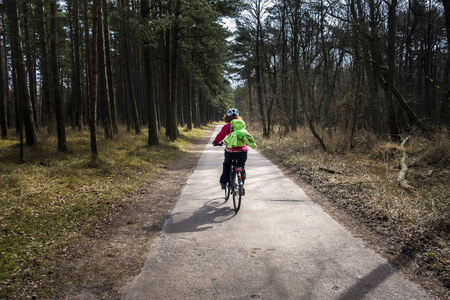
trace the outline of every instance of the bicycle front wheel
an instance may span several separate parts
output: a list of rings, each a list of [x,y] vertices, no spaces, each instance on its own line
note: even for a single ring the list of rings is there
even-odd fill
[[[241,205],[242,189],[242,185],[235,182],[233,189],[233,201],[234,209],[236,213],[239,211]]]

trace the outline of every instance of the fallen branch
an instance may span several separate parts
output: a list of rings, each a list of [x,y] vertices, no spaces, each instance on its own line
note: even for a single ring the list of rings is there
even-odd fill
[[[406,177],[408,172],[408,166],[406,163],[407,156],[405,146],[406,142],[409,140],[409,136],[402,141],[400,149],[401,153],[400,162],[400,170],[397,179],[401,187],[405,189],[411,191],[415,189],[407,183]]]
[[[384,183],[384,181],[360,181],[358,182],[343,182],[327,183],[321,184],[321,186],[326,187],[347,187],[356,186],[359,188],[376,189],[378,188],[371,186],[368,185],[373,184],[380,183]]]

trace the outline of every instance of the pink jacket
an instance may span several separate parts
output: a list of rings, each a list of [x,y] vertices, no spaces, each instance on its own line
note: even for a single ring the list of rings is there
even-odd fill
[[[217,135],[214,141],[217,144],[224,140],[227,135],[233,131],[230,131],[231,124],[229,123],[228,123],[224,125],[221,130]],[[249,146],[245,145],[242,147],[234,147],[230,149],[227,145],[227,147],[225,150],[225,151],[230,152],[246,152],[248,151],[248,147]]]

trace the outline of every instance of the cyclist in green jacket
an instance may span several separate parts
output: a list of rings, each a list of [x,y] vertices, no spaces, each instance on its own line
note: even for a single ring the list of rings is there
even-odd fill
[[[257,147],[253,138],[245,130],[245,124],[242,120],[237,109],[232,108],[228,110],[223,119],[226,123],[222,128],[213,141],[213,145],[220,145],[225,140],[226,147],[225,150],[225,156],[223,164],[223,171],[220,180],[221,189],[224,189],[229,180],[231,163],[233,159],[237,160],[238,166],[243,168],[242,176],[244,182],[246,177],[245,170],[245,164],[247,160],[247,154],[250,145],[253,149]],[[243,189],[243,193],[245,194],[245,189]],[[237,127],[235,129],[233,125]]]

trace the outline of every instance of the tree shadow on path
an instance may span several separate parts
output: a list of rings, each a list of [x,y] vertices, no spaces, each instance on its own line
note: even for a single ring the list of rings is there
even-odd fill
[[[234,210],[229,207],[230,206],[220,207],[227,202],[220,201],[221,198],[214,198],[216,199],[209,200],[201,207],[196,211],[191,214],[185,219],[174,221],[174,216],[185,214],[183,213],[169,214],[163,227],[163,231],[167,233],[199,232],[211,229],[213,224],[218,224],[234,218],[235,214]]]
[[[365,297],[382,284],[386,280],[398,271],[392,265],[406,267],[413,262],[415,256],[419,254],[420,250],[421,249],[412,247],[413,244],[408,243],[403,246],[397,255],[386,262],[379,265],[368,274],[360,279],[352,286],[339,296],[338,300],[361,299]],[[428,296],[419,296],[419,294],[417,299],[422,299]],[[399,287],[399,293],[403,287]]]

